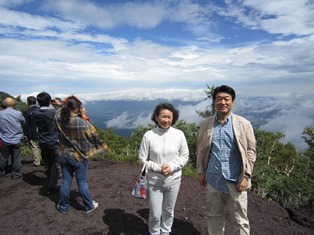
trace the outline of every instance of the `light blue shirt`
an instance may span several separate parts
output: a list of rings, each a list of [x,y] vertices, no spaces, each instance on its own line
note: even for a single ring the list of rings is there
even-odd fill
[[[213,133],[212,144],[208,165],[206,173],[206,179],[207,183],[217,190],[221,192],[227,192],[227,181],[233,182],[236,184],[241,173],[242,163],[241,157],[237,147],[237,144],[233,130],[232,121],[232,114],[227,119],[226,123],[222,124],[218,121],[216,116]]]
[[[5,109],[0,111],[0,137],[3,141],[4,143],[9,144],[18,144],[24,137],[22,126],[23,125],[25,124],[25,119],[23,115],[20,111],[14,110],[13,108],[9,107]]]

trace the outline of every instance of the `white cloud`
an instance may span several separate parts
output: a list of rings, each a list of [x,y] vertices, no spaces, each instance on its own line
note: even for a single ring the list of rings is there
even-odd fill
[[[186,121],[188,123],[198,123],[200,122],[202,118],[195,112],[198,111],[203,111],[207,109],[207,105],[208,107],[210,105],[210,101],[206,100],[208,101],[203,101],[195,105],[180,105],[178,108],[178,109],[180,113],[179,119],[182,120]],[[204,95],[203,93],[203,97],[205,97]]]
[[[49,12],[52,11],[56,11],[65,18],[89,25],[95,25],[100,28],[105,29],[111,29],[117,27],[122,27],[126,25],[141,29],[152,29],[165,22],[176,23],[182,23],[186,26],[186,30],[204,34],[204,32],[208,32],[209,26],[211,25],[207,18],[208,14],[211,14],[210,8],[201,5],[190,0],[181,1],[181,0],[170,1],[166,0],[160,0],[141,2],[127,2],[114,4],[98,3],[96,4],[89,1],[81,0],[70,0],[66,1],[58,0],[44,2],[43,9]]]
[[[123,112],[122,114],[106,122],[107,128],[118,128],[120,129],[129,127],[130,120],[129,117],[128,112]]]
[[[229,4],[226,9],[221,8],[218,12],[223,15],[233,17],[239,22],[248,28],[261,29],[273,34],[291,35],[293,34],[302,36],[305,35],[309,35],[314,33],[314,26],[311,19],[314,17],[314,6],[313,2],[306,0],[301,0],[297,1],[293,0],[278,1],[268,0],[254,0],[252,1],[244,1],[242,5],[235,4],[233,1],[225,1]]]
[[[267,43],[229,49],[228,48],[212,49],[200,48],[196,46],[179,48],[159,45],[151,42],[138,40],[134,43],[123,43],[124,49],[116,51],[114,55],[105,53],[97,53],[98,49],[87,43],[70,44],[64,41],[45,40],[25,41],[14,39],[1,39],[0,48],[1,54],[0,75],[4,82],[2,89],[7,92],[18,95],[17,87],[11,85],[10,81],[31,82],[32,86],[23,86],[23,91],[43,90],[37,87],[46,85],[45,89],[53,93],[68,92],[68,88],[72,86],[72,93],[83,93],[87,88],[92,92],[108,92],[112,90],[143,88],[148,89],[165,87],[165,89],[174,87],[179,88],[205,88],[206,84],[218,86],[225,83],[235,87],[240,92],[250,95],[270,95],[283,92],[299,92],[311,94],[314,83],[313,79],[314,73],[312,69],[314,53],[312,49],[314,41],[312,37],[285,42]],[[186,58],[182,55],[194,55]]]
[[[314,119],[313,121],[314,113],[314,107],[313,98],[306,97],[302,96],[290,96],[290,97],[278,99],[274,99],[274,103],[277,103],[277,107],[274,107],[273,103],[269,103],[267,107],[272,107],[275,109],[280,109],[279,113],[273,118],[268,121],[268,122],[260,128],[269,131],[277,132],[282,132],[285,134],[284,143],[290,142],[296,145],[301,150],[306,148],[307,146],[303,139],[301,137],[304,130],[306,126],[314,126]]]
[[[314,17],[314,7],[311,1],[300,0],[274,1],[270,0],[234,1],[193,1],[189,0],[124,1],[48,0],[44,1],[32,0],[26,1],[14,0],[10,1],[0,0],[0,68],[1,90],[15,96],[20,95],[26,99],[27,95],[46,91],[54,96],[65,97],[72,94],[77,95],[85,101],[108,99],[154,100],[161,97],[171,100],[176,99],[198,101],[203,105],[204,91],[206,85],[215,86],[226,84],[234,87],[240,99],[236,102],[261,115],[265,112],[294,107],[295,94],[312,98],[314,83],[313,59],[314,55],[314,26],[312,22]],[[251,96],[278,97],[278,102],[266,103],[267,99],[254,104],[244,99]],[[189,121],[195,118],[192,110],[196,107],[185,106],[180,115]],[[264,127],[287,129],[286,122],[279,124],[280,119],[274,118]],[[300,136],[298,132],[304,128],[295,126],[287,131],[287,136]],[[147,117],[143,113],[131,126],[146,121]],[[309,123],[309,116],[302,115],[302,122]],[[280,115],[286,119],[290,112],[281,111]],[[127,123],[126,114],[118,118]],[[297,103],[303,112],[307,111],[301,103]],[[242,33],[242,38],[232,34]]]
[[[285,134],[285,136],[282,140],[283,144],[289,142],[295,145],[298,150],[302,151],[308,147],[302,138],[302,134],[306,126],[314,127],[314,101],[313,97],[299,95],[297,96],[287,94],[281,97],[237,97],[234,107],[233,112],[246,118],[252,122],[254,129],[258,123],[260,129],[273,132],[281,132]],[[140,125],[154,124],[151,120],[151,110],[142,110],[144,111],[136,116],[132,111],[126,111],[111,120],[107,122],[107,127],[129,129],[134,129]],[[201,121],[201,117],[196,113],[196,110],[204,111],[210,104],[210,100],[201,100],[195,105],[180,105],[177,107],[180,111],[180,115],[179,119],[187,122],[188,123],[198,123]]]
[[[18,31],[22,31],[26,29],[35,30],[29,32],[35,34],[37,30],[43,31],[47,29],[54,29],[52,28],[58,29],[62,31],[74,31],[78,30],[83,29],[84,25],[82,25],[76,22],[69,22],[57,19],[58,18],[51,18],[28,14],[29,13],[19,12],[0,7],[0,13],[1,15],[0,22],[2,25],[2,27],[8,28],[12,28],[12,34],[17,33],[22,33]]]
[[[208,28],[211,23],[211,15],[216,8],[208,10],[209,6],[190,1],[177,1],[172,4],[166,1],[153,1],[144,3],[134,2],[114,4],[94,3],[87,1],[75,1],[45,1],[39,10],[44,7],[48,11],[59,13],[58,17],[54,17],[49,14],[42,16],[1,8],[2,13],[0,32],[10,37],[0,38],[0,76],[2,80],[2,90],[14,94],[29,92],[36,90],[46,90],[52,93],[67,93],[71,86],[71,93],[85,93],[86,89],[96,93],[139,88],[146,89],[157,89],[180,88],[196,89],[205,88],[206,84],[213,85],[228,84],[235,87],[240,92],[249,95],[271,95],[279,93],[301,91],[305,94],[313,93],[310,85],[314,85],[313,76],[313,36],[270,42],[264,41],[230,47],[214,46],[208,41],[189,40],[184,39],[177,45],[166,44],[139,37],[133,40],[121,37],[114,37],[99,29],[94,21],[100,14],[111,18],[113,26],[119,26],[121,19],[126,24],[131,24],[135,27],[146,27],[135,23],[139,20],[134,16],[147,16],[149,11],[158,5],[154,18],[157,23],[147,22],[147,27],[152,24],[161,26],[162,22],[174,23],[179,21],[187,28],[192,25],[203,25]],[[259,23],[263,15],[267,16],[267,12],[280,15],[280,3],[250,1],[250,7],[260,13],[255,17],[260,16],[255,22]],[[21,88],[12,85],[10,81],[17,81],[21,82]],[[290,7],[281,10],[288,16],[291,11]],[[311,14],[310,9],[303,9],[306,18]],[[109,10],[123,13],[117,17],[115,13],[105,14]],[[95,27],[95,31],[91,32],[86,30],[90,26]],[[15,39],[13,35],[20,35],[23,39]],[[211,37],[212,33],[209,31],[205,38]],[[246,11],[237,11],[244,15]],[[228,14],[235,8],[230,8]],[[167,36],[161,35],[160,39]],[[22,85],[25,80],[27,85]]]
[[[153,110],[143,110],[143,112],[134,117],[134,114],[127,111],[126,111],[106,122],[107,128],[128,129],[134,129],[139,126],[146,126],[150,124],[154,124],[155,123],[151,120],[151,116],[153,112]],[[206,107],[208,102],[200,102],[199,104],[192,106],[194,105],[180,105],[177,107],[179,111],[180,115],[179,116],[179,120],[183,120],[187,122],[188,123],[199,123],[201,119],[201,118],[196,112],[196,110],[205,110]],[[159,97],[162,98],[166,98],[164,97]],[[171,100],[168,101],[171,102]]]

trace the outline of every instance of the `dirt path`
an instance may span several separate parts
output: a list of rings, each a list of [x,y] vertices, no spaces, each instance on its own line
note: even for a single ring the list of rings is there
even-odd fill
[[[134,235],[147,234],[147,224],[148,214],[147,201],[133,198],[130,194],[134,183],[140,170],[140,166],[115,162],[107,160],[97,161],[90,161],[89,168],[89,186],[93,199],[99,202],[99,208],[90,214],[84,214],[82,208],[82,201],[79,195],[75,180],[72,186],[70,211],[66,214],[60,214],[55,208],[58,195],[46,196],[44,190],[46,181],[42,167],[33,167],[31,159],[24,159],[22,170],[25,176],[18,180],[11,180],[10,175],[0,179],[0,234],[14,234],[46,235],[55,234],[98,235],[117,234]],[[276,204],[253,194],[249,192],[249,215],[251,222],[251,235],[280,234],[288,235],[302,234],[307,235],[314,234],[313,223],[313,218],[303,215],[300,220],[300,215],[294,211],[295,215],[303,225],[302,226],[291,220],[287,211]],[[206,218],[205,195],[204,189],[200,186],[197,181],[183,176],[181,189],[179,194],[175,212],[175,218],[172,234],[179,235],[206,235]],[[230,230],[227,225],[226,235],[230,234]]]

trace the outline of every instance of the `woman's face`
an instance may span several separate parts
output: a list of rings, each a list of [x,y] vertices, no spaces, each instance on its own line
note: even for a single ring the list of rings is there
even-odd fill
[[[155,117],[159,127],[163,129],[166,129],[170,127],[172,123],[173,119],[173,114],[170,110],[166,109],[162,109],[159,114],[159,115]]]

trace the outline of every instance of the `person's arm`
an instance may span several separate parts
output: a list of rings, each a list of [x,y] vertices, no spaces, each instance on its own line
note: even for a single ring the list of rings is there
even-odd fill
[[[206,141],[204,139],[206,135],[204,134],[207,134],[203,131],[206,129],[205,126],[204,121],[200,123],[199,132],[198,130],[197,147],[196,168],[198,175],[198,180],[201,186],[206,186],[207,182],[206,183],[205,172],[206,167],[204,166],[206,157],[205,154],[207,153],[205,143],[206,145]]]
[[[198,180],[201,186],[206,186],[207,182],[206,181],[205,174],[203,173],[199,173],[198,176]]]
[[[182,170],[182,169],[186,164],[188,162],[189,156],[189,151],[188,146],[184,133],[181,131],[180,130],[178,137],[179,139],[180,137],[180,145],[178,146],[179,150],[179,156],[173,161],[168,163],[164,163],[162,166],[162,173],[165,175],[167,175],[172,172]]]
[[[21,111],[19,114],[19,118],[21,125],[22,128],[25,124],[26,122],[26,120],[23,114],[22,113]]]
[[[246,154],[245,159],[246,157],[246,163],[245,168],[243,173],[243,177],[241,182],[237,187],[239,191],[244,191],[248,189],[250,187],[251,183],[251,177],[253,173],[254,164],[256,160],[256,141],[253,128],[249,121],[247,122],[245,126],[245,136],[247,145],[245,146],[246,148]]]
[[[87,111],[85,107],[82,107],[80,111],[81,115],[82,118],[87,121],[90,122],[90,119],[87,115]]]
[[[254,164],[256,160],[256,141],[253,128],[251,124],[249,123],[248,122],[246,129],[246,140],[247,138],[246,154],[247,162],[244,174],[250,177],[251,177],[253,173]]]
[[[100,151],[109,151],[109,147],[108,146],[103,139],[100,138],[96,129],[92,124],[85,120],[86,129],[85,133],[86,137],[91,144],[97,149]],[[99,152],[97,150],[95,151]]]
[[[161,172],[161,165],[152,161],[149,157],[150,157],[150,151],[149,147],[150,145],[150,141],[147,137],[147,133],[145,133],[142,139],[139,150],[139,160],[143,165],[147,159],[148,160],[147,165],[146,164],[148,170],[149,169],[156,172]]]
[[[198,180],[200,184],[200,185],[205,186],[207,185],[206,178],[206,171],[209,159],[211,140],[212,142],[212,133],[215,119],[214,115],[210,117],[205,119],[200,123],[197,140],[197,151],[196,164],[196,168],[198,175]]]

